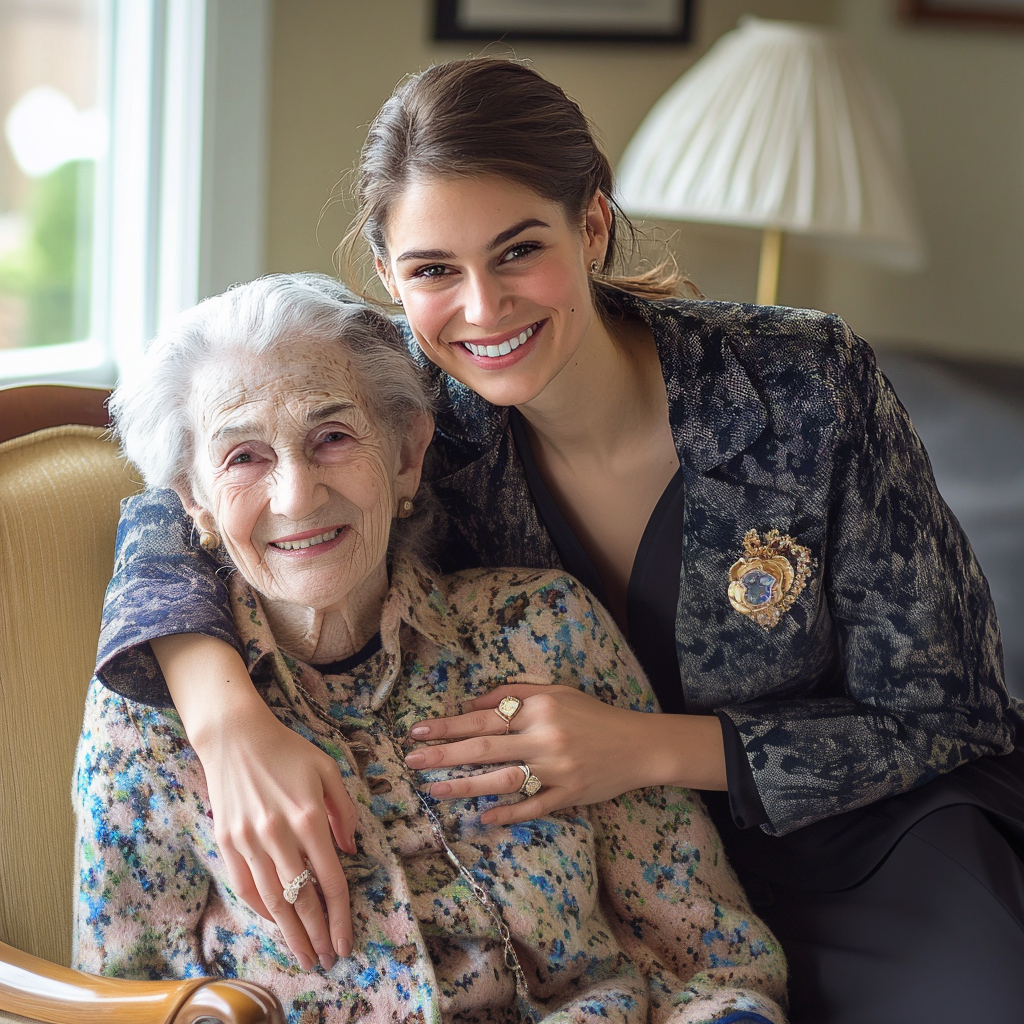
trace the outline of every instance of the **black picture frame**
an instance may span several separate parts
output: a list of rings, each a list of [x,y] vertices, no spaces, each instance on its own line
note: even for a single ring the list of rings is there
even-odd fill
[[[930,0],[905,0],[904,9],[906,15],[913,21],[965,25],[1024,28],[1024,2],[1001,2],[997,0],[963,0],[953,3]]]
[[[504,3],[510,12],[508,25],[475,24],[467,12],[468,0],[435,0],[434,40],[472,40],[493,42],[538,41],[665,44],[685,44],[692,41],[692,0],[671,0],[663,5],[671,10],[663,25],[652,26],[649,19],[639,18],[630,28],[630,3],[624,2],[619,25],[606,29],[585,24],[587,5],[579,0],[565,3],[565,20],[562,26],[552,23],[557,16],[558,0],[545,0],[543,14],[533,19],[516,0],[491,0],[490,6],[500,8]],[[609,0],[594,0],[594,11],[608,10]]]

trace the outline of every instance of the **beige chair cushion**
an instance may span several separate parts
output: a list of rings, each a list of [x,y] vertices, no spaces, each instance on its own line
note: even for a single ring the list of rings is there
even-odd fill
[[[86,688],[94,666],[103,594],[111,572],[119,501],[140,488],[135,473],[120,460],[115,447],[96,427],[68,426],[47,429],[0,444],[0,939],[31,954],[65,965],[69,963],[74,825],[70,797],[70,778]]]
[[[0,1009],[0,1024],[38,1024],[38,1021],[28,1018]]]

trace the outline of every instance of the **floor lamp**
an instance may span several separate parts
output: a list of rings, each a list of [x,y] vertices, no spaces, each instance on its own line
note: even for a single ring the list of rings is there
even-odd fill
[[[649,112],[625,151],[618,171],[619,205],[634,216],[749,226],[763,230],[756,302],[775,304],[784,232],[826,239],[871,260],[910,270],[922,265],[923,255],[898,117],[886,91],[839,32],[816,26],[747,18],[723,37],[671,87]]]

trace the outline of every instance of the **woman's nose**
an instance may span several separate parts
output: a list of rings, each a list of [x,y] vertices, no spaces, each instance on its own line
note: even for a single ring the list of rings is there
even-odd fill
[[[327,499],[327,492],[320,480],[319,466],[303,461],[283,459],[278,462],[270,502],[271,512],[297,522],[306,518],[318,509]]]
[[[465,307],[464,314],[468,323],[486,329],[492,329],[498,326],[501,320],[508,311],[510,299],[499,277],[488,273],[468,275],[465,299]]]

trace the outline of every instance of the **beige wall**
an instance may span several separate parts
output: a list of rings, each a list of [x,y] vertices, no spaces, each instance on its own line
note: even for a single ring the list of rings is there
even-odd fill
[[[402,75],[437,61],[477,52],[472,42],[439,44],[430,41],[431,0],[276,0],[273,29],[268,237],[267,265],[270,270],[331,269],[331,252],[346,228],[350,212],[339,204],[327,208],[317,228],[318,217],[333,188],[354,164],[368,123]],[[649,107],[704,49],[748,11],[765,16],[831,21],[834,0],[697,0],[696,44],[687,46],[516,44],[515,52],[577,99],[601,130],[609,157],[616,160]],[[686,258],[685,265],[705,285],[695,260]],[[716,254],[719,263],[729,264],[732,249],[726,244],[725,258]]]
[[[860,332],[879,345],[890,339],[952,354],[1024,362],[1024,29],[1003,31],[936,28],[897,22],[891,17],[892,0],[840,0],[837,19],[857,40],[861,50],[891,86],[905,123],[910,161],[929,250],[929,264],[920,274],[890,274],[848,261],[826,260],[820,275],[819,305],[842,312]]]
[[[837,311],[874,344],[907,344],[986,358],[1024,360],[1021,311],[1024,271],[1024,33],[934,29],[906,25],[895,18],[898,0],[696,0],[696,44],[686,47],[518,44],[515,51],[576,97],[601,129],[609,156],[615,161],[648,108],[678,75],[743,13],[839,24],[855,35],[862,53],[891,86],[906,126],[910,158],[929,247],[930,263],[921,273],[901,274],[826,255],[794,242],[785,253],[779,301]],[[351,212],[338,202],[321,212],[333,189],[354,163],[369,120],[403,74],[437,60],[473,53],[473,44],[429,42],[430,0],[276,0],[274,18],[267,266],[270,270],[332,269],[331,255]],[[755,284],[759,236],[752,231],[693,225],[663,225],[681,265],[710,297],[750,300]]]

